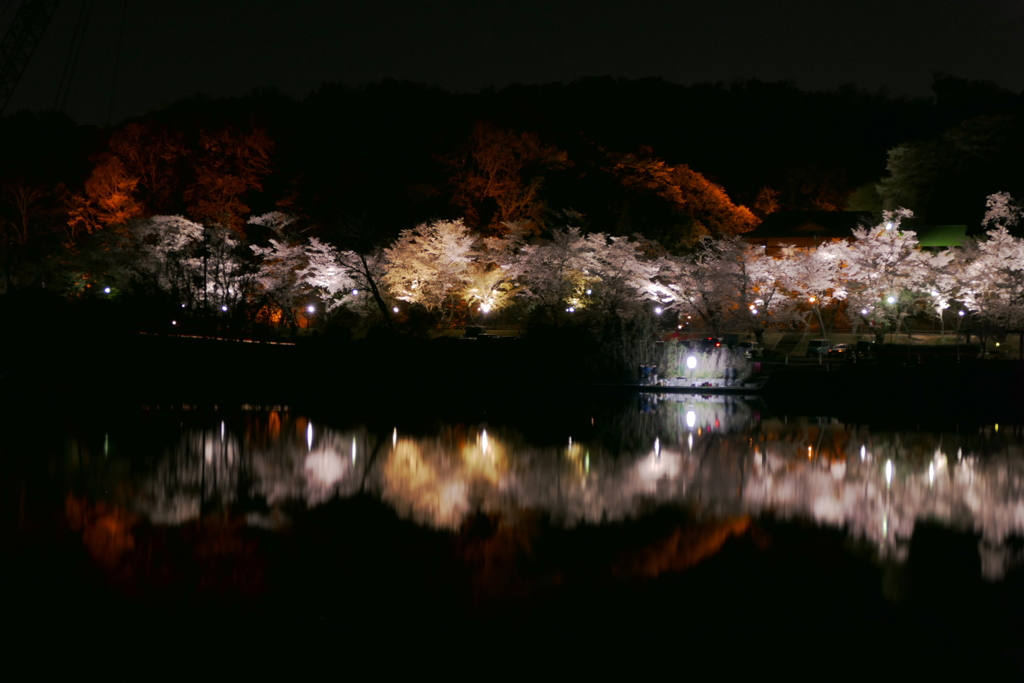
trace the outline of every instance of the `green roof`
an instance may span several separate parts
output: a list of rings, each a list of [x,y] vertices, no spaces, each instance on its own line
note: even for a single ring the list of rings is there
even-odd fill
[[[953,247],[962,246],[966,236],[967,225],[928,225],[909,228],[916,230],[918,241],[920,247]]]

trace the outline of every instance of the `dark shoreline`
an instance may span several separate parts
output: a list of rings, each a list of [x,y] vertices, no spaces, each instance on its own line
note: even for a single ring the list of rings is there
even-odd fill
[[[545,410],[590,399],[630,400],[637,395],[675,392],[594,376],[594,368],[567,348],[557,348],[523,340],[417,339],[384,336],[352,342],[321,338],[301,338],[291,345],[119,333],[100,334],[93,330],[89,334],[8,339],[3,342],[4,363],[0,370],[0,405],[10,410],[43,406],[83,412],[148,404],[267,405],[371,411],[374,404],[404,405],[427,413],[450,406],[453,411],[485,412],[532,403]],[[761,390],[732,392],[714,389],[693,392],[707,395],[735,393],[760,396],[772,414],[826,415],[853,421],[887,421],[905,424],[1020,422],[1024,414],[1024,364],[1016,361],[972,360],[959,363],[903,364],[866,362],[827,366],[766,362]]]

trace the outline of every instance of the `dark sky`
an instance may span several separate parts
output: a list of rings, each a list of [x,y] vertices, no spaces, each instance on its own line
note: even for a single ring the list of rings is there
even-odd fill
[[[357,84],[390,77],[434,84],[456,91],[474,91],[484,86],[572,80],[583,76],[658,77],[684,84],[748,79],[787,80],[809,89],[828,89],[849,82],[872,90],[884,86],[894,94],[927,95],[933,72],[991,81],[1017,92],[1024,89],[1024,1],[1012,0],[705,0],[548,1],[458,0],[93,0],[80,60],[67,97],[67,111],[80,122],[101,123],[108,119],[118,32],[124,7],[124,28],[112,113],[113,121],[198,93],[217,96],[249,93],[254,87],[273,86],[301,98],[325,81]],[[83,0],[63,0],[7,111],[53,108],[72,33]],[[0,27],[6,29],[18,0],[0,0]]]

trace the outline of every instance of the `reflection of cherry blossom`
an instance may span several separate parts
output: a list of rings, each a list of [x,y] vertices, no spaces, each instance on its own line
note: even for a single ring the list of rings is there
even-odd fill
[[[958,437],[875,432],[829,420],[759,419],[752,404],[706,401],[690,396],[675,401],[662,399],[653,412],[630,412],[610,421],[610,432],[586,440],[568,437],[561,445],[532,446],[510,432],[463,426],[416,438],[398,433],[374,436],[361,429],[337,430],[318,424],[311,444],[305,419],[275,413],[273,419],[287,423],[279,429],[249,427],[244,438],[229,428],[186,430],[140,486],[134,508],[155,523],[175,524],[193,520],[215,506],[238,508],[257,500],[262,509],[301,503],[311,507],[361,491],[377,495],[404,517],[437,528],[455,528],[477,510],[491,515],[532,509],[565,526],[628,519],[657,504],[683,504],[704,517],[721,519],[768,514],[785,519],[810,519],[827,526],[842,527],[854,537],[870,541],[882,557],[904,560],[917,520],[929,519],[981,536],[980,552],[986,577],[999,578],[1018,557],[1007,542],[1024,534],[1024,441],[1015,432]],[[686,414],[695,413],[694,425],[688,427]]]

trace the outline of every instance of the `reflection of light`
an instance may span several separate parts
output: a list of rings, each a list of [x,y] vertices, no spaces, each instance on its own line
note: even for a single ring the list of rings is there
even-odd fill
[[[104,439],[104,447],[103,445],[104,456],[109,456],[109,434],[105,432]]]
[[[305,462],[305,468],[311,478],[317,483],[324,486],[331,486],[341,479],[343,472],[343,466],[341,458],[334,452],[328,451],[320,451],[307,455]]]
[[[888,538],[888,514],[886,513],[883,518],[883,524],[882,529],[883,533],[883,537]]]
[[[654,450],[657,457],[660,457],[660,450],[661,452],[660,444],[660,440],[657,436],[654,443]]]
[[[481,446],[482,450],[485,455],[489,452],[489,443],[487,431],[483,430],[481,434]]]
[[[307,426],[307,446],[308,450],[312,450],[311,449],[313,438],[313,429],[311,421]]]
[[[397,427],[395,427],[393,431],[392,446],[395,447],[397,443]]]
[[[885,470],[885,474],[887,485],[891,485],[892,478],[893,472],[893,466],[891,460],[887,460]]]
[[[935,468],[934,463],[929,463],[929,484],[932,485],[934,484],[935,476]]]
[[[811,459],[813,456],[813,447],[808,445],[807,450],[808,459]]]
[[[692,450],[693,442],[693,437],[692,433],[688,435],[688,447],[691,451]]]
[[[686,413],[686,421],[687,427],[692,429],[695,425],[696,418],[695,413],[692,409]]]
[[[353,436],[351,450],[351,455],[352,463],[354,464],[356,460],[357,449],[356,446],[356,438]]]
[[[860,451],[860,456],[861,462],[865,460],[866,451],[866,447],[862,444]]]
[[[589,473],[589,452],[587,452],[585,456],[584,463],[584,468],[586,473]]]
[[[225,434],[225,424],[223,420],[222,419],[220,426],[220,439],[222,443],[224,442]]]
[[[997,422],[994,426],[994,431],[998,433],[999,429],[999,425]],[[997,345],[998,347],[998,342]]]
[[[692,369],[696,368],[697,360],[695,356],[688,356],[686,363],[688,369]]]

